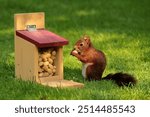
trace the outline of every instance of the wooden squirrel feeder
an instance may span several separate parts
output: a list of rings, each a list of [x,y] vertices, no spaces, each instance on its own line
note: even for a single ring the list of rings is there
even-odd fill
[[[43,13],[24,13],[22,14],[15,14],[14,19],[14,23],[15,29],[14,33],[15,37],[15,74],[17,78],[21,78],[23,80],[29,80],[37,82],[43,85],[47,85],[53,87],[81,87],[85,86],[81,83],[76,82],[72,81],[64,80],[63,75],[63,46],[68,44],[68,41],[62,37],[59,36],[45,29],[45,14]]]

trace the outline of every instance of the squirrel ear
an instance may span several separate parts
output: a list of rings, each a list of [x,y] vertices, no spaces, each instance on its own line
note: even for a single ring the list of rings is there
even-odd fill
[[[90,37],[86,35],[84,35],[83,38],[84,40],[88,40],[86,39],[90,40]]]
[[[87,43],[89,46],[90,48],[92,45],[92,44],[89,36],[86,35],[85,34],[83,38],[86,43],[87,41]]]

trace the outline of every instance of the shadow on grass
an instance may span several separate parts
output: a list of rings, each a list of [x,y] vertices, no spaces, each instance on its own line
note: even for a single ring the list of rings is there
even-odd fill
[[[64,67],[64,79],[77,81],[78,82],[83,82],[83,79],[81,69],[72,68]]]

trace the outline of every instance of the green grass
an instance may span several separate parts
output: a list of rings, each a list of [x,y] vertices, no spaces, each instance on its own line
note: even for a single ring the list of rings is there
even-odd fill
[[[0,16],[0,63],[0,99],[95,99],[99,100],[104,99],[114,99],[112,100],[121,99],[150,99],[150,28],[150,6],[149,8],[150,0],[145,0],[142,1],[138,0],[127,0],[123,1],[119,0],[81,0],[35,0],[37,1],[31,0],[22,1],[14,0],[0,0],[1,15]],[[69,45],[64,47],[64,78],[67,79],[76,81],[83,82],[81,72],[81,63],[75,58],[69,55],[72,48],[75,42],[84,34],[86,34],[90,36],[93,43],[96,48],[102,50],[106,54],[107,58],[107,67],[105,71],[104,76],[111,72],[115,73],[121,71],[129,73],[133,75],[138,79],[138,83],[135,87],[131,88],[127,87],[121,89],[112,82],[105,81],[97,82],[85,82],[85,87],[81,89],[68,88],[64,89],[47,87],[31,82],[20,81],[15,79],[15,75],[14,71],[15,67],[14,62],[14,49],[13,20],[13,16],[15,13],[34,12],[41,12],[45,12],[46,16],[46,28],[64,37],[69,40]]]

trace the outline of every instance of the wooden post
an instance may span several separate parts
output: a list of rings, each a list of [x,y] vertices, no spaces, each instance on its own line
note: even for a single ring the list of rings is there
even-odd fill
[[[16,35],[16,31],[19,30],[26,30],[26,26],[29,25],[36,25],[36,28],[39,29],[44,29],[45,27],[45,17],[44,13],[25,13],[21,14],[15,14],[14,17],[14,27],[15,45],[15,74],[17,78],[20,78],[24,80],[30,80],[40,82],[38,78],[38,65],[37,67],[38,59],[38,48],[33,44],[25,40],[21,39],[20,38],[20,37]]]

